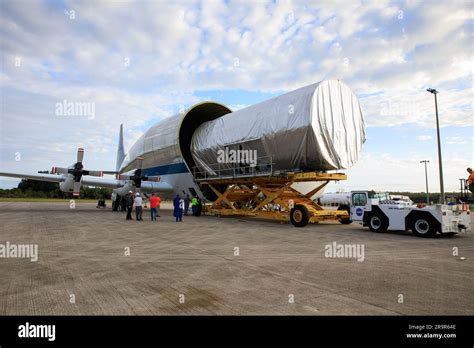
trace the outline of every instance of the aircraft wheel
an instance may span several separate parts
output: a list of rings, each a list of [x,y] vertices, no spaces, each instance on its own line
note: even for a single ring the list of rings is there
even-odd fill
[[[352,222],[351,217],[350,219],[350,209],[349,207],[345,205],[342,205],[338,207],[338,211],[347,211],[347,212],[349,215],[349,217],[347,218],[343,218],[339,219],[339,222],[342,224],[351,224]]]
[[[294,227],[303,227],[307,225],[309,221],[310,215],[307,208],[303,205],[297,204],[291,209],[290,214],[290,220]]]
[[[339,219],[339,222],[342,224],[351,224],[352,222],[353,221],[349,218],[345,218],[343,219]]]

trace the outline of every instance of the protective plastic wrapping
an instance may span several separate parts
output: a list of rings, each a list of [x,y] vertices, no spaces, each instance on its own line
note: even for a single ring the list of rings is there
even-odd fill
[[[357,98],[347,85],[338,80],[326,80],[299,89],[223,116],[217,119],[202,124],[193,135],[191,143],[191,152],[194,160],[199,169],[214,175],[215,164],[219,162],[219,168],[232,168],[236,165],[231,161],[222,160],[222,153],[231,150],[256,150],[257,158],[270,157],[273,164],[273,170],[293,170],[297,169],[305,171],[342,169],[351,167],[358,160],[365,137],[365,128],[363,115]],[[227,155],[224,159],[230,159]]]

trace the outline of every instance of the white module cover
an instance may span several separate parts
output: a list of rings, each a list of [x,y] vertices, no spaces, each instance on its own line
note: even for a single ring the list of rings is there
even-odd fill
[[[271,156],[274,170],[298,170],[308,171],[331,170],[348,168],[355,164],[359,157],[365,138],[365,128],[363,115],[357,98],[347,85],[338,80],[325,80],[231,113],[203,124],[193,134],[191,145],[191,153],[196,164],[200,169],[212,173],[220,152],[232,150],[256,150],[257,158]],[[232,168],[235,163],[219,163],[220,168]]]

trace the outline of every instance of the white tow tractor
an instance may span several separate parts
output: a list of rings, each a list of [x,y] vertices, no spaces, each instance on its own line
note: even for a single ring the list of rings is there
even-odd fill
[[[361,223],[363,227],[367,227],[373,232],[384,232],[388,230],[396,230],[403,231],[412,230],[415,235],[419,237],[432,237],[437,233],[458,233],[471,231],[471,218],[469,209],[466,204],[450,205],[443,205],[439,204],[434,206],[414,205],[407,202],[390,200],[389,194],[371,191],[351,191],[350,207],[340,205],[339,209],[348,209],[351,217],[341,223],[348,223],[355,221]]]

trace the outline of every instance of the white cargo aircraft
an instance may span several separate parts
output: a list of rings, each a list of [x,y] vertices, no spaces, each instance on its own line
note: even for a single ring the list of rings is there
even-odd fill
[[[236,112],[237,118],[228,117],[228,127],[231,133],[230,145],[236,145],[233,135],[238,139],[247,137],[246,141],[250,147],[255,140],[252,136],[260,137],[256,143],[267,153],[273,151],[276,156],[280,152],[281,162],[288,166],[305,166],[310,162],[313,167],[322,166],[336,169],[351,166],[356,160],[365,138],[363,117],[356,97],[345,84],[338,80],[326,80],[294,91]],[[125,156],[123,142],[123,127],[120,128],[116,165],[115,171],[95,171],[85,170],[82,163],[84,150],[79,148],[76,163],[67,168],[53,168],[51,174],[28,174],[0,172],[0,176],[4,176],[59,183],[61,191],[72,192],[73,196],[79,195],[81,185],[113,188],[113,198],[123,196],[129,191],[135,192],[139,190],[145,193],[159,193],[166,198],[179,194],[197,195],[201,200],[213,201],[218,197],[208,185],[199,186],[196,182],[193,173],[196,163],[191,151],[191,145],[193,134],[198,131],[201,140],[218,140],[223,129],[208,123],[210,129],[206,128],[203,124],[233,112],[222,104],[207,101],[194,105],[185,112],[162,120],[147,130],[135,143]],[[314,183],[301,183],[293,183],[293,187],[303,194],[314,189]],[[288,135],[279,135],[279,141],[272,132],[282,132],[288,129]],[[288,147],[289,136],[298,138]],[[102,174],[114,174],[115,178],[104,178]],[[241,124],[244,135],[237,133]],[[267,122],[265,127],[258,127],[263,122]],[[322,189],[312,199],[323,193]],[[202,159],[195,159],[204,163]],[[288,106],[294,107],[291,111]],[[311,155],[309,159],[304,157]]]
[[[120,126],[119,139],[115,171],[95,171],[85,170],[82,163],[84,152],[82,148],[78,149],[76,163],[67,168],[53,167],[51,174],[29,174],[0,172],[0,176],[23,178],[34,180],[59,183],[60,189],[64,192],[71,192],[73,196],[78,197],[81,185],[112,188],[114,197],[123,196],[129,191],[135,192],[139,190],[145,193],[160,193],[162,197],[169,198],[179,194],[197,195],[202,199],[215,199],[211,191],[203,192],[195,182],[192,173],[192,169],[195,165],[190,149],[191,138],[195,130],[203,123],[217,118],[231,112],[226,106],[213,102],[203,102],[193,106],[183,113],[165,119],[150,127],[134,144],[126,155],[123,144],[123,125]],[[116,177],[104,178],[103,174],[112,174]]]

